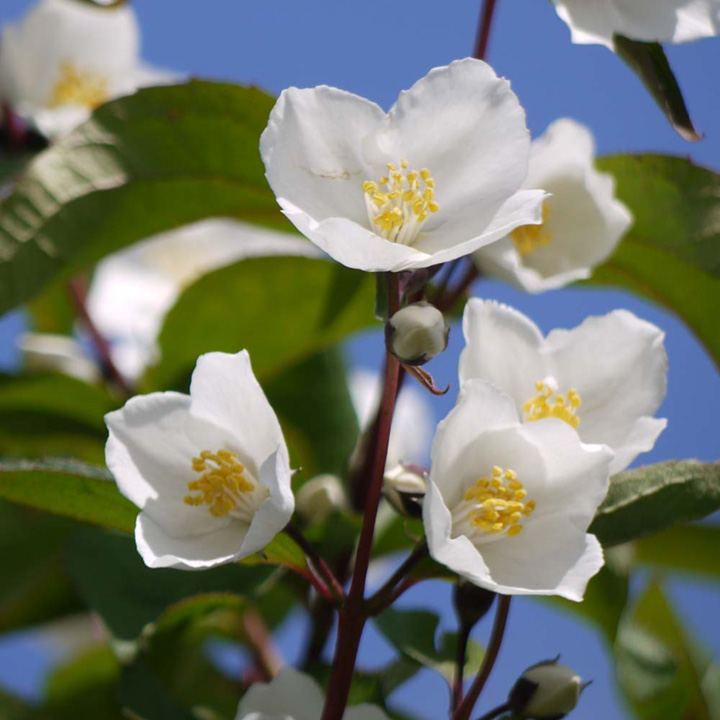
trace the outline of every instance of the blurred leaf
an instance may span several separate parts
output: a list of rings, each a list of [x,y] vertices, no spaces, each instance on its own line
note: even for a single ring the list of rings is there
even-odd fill
[[[27,308],[30,313],[32,321],[32,328],[33,332],[67,335],[72,335],[74,329],[77,313],[69,293],[66,282],[59,280],[48,284],[45,289],[28,304]]]
[[[0,498],[85,522],[132,533],[134,528],[137,508],[120,494],[109,472],[105,469],[66,459],[48,459],[41,461],[0,461]]]
[[[0,689],[0,717],[3,720],[53,720],[46,712],[34,707],[26,702],[7,693]]]
[[[16,376],[0,375],[0,455],[16,457],[41,457],[55,454],[66,455],[71,450],[74,457],[89,461],[100,462],[104,457],[104,446],[107,434],[103,419],[104,414],[115,407],[114,401],[104,390],[64,375],[45,374],[33,375]]]
[[[286,438],[290,446],[292,466],[302,469],[304,478],[309,479],[319,473],[342,474],[348,457],[354,448],[359,432],[357,419],[347,385],[344,361],[341,351],[337,348],[329,348],[299,363],[281,375],[272,379],[264,388],[272,406],[278,415]]]
[[[199,354],[210,351],[237,352],[244,348],[250,352],[254,374],[261,379],[275,375],[315,353],[344,339],[351,333],[373,325],[372,307],[373,279],[367,273],[357,285],[358,272],[324,260],[294,257],[249,258],[204,276],[186,290],[167,316],[159,340],[162,358],[158,366],[150,370],[148,378],[153,388],[184,387]],[[352,296],[340,308],[333,300],[337,283],[354,288]]]
[[[233,217],[253,222],[286,223],[265,180],[258,144],[275,99],[256,88],[192,80],[188,83],[146,89],[111,102],[94,111],[92,118],[35,158],[13,192],[0,209],[0,313],[34,298],[59,272],[65,278],[122,247],[151,235],[211,216]]]
[[[620,35],[615,35],[613,40],[616,54],[637,74],[655,101],[679,135],[688,141],[697,141],[702,138],[694,127],[679,86],[661,44],[654,42],[643,42],[629,39]]]
[[[589,531],[597,536],[603,546],[608,547],[656,533],[670,526],[702,518],[720,509],[720,463],[705,464],[693,460],[689,461],[672,461],[620,473],[612,477],[608,494],[598,511]]]
[[[652,582],[633,610],[623,621],[618,636],[617,656],[618,660],[617,671],[620,684],[638,717],[649,720],[661,717],[665,720],[715,720],[703,691],[703,680],[711,665],[707,656],[696,646],[672,608],[659,584]]]
[[[455,659],[457,644],[457,634],[444,632],[440,639],[440,646],[436,646],[436,638],[439,622],[438,616],[431,612],[419,610],[400,610],[389,608],[374,618],[375,625],[388,642],[404,657],[419,665],[439,672],[450,684],[454,675]],[[468,677],[477,673],[483,658],[483,649],[472,640],[468,644],[464,676]]]
[[[110,648],[104,645],[87,650],[56,669],[48,679],[45,690],[46,708],[55,720],[79,720],[83,718],[91,718],[95,720],[125,720],[117,696],[120,673],[120,665]]]
[[[3,580],[0,584],[0,633],[15,630],[50,621],[81,610],[82,606],[63,566],[62,549],[66,540],[77,527],[72,521],[53,515],[39,512],[0,501],[0,555],[3,559]]]
[[[651,564],[662,569],[702,574],[714,578],[720,577],[720,526],[714,525],[677,525],[661,532],[639,540],[633,544],[633,548],[638,562]]]
[[[359,536],[362,524],[362,517],[358,515],[352,515],[346,512],[342,513],[336,512],[327,517],[322,522],[309,526],[303,531],[306,538],[315,548],[321,556],[332,565],[337,560],[352,551]]]
[[[421,519],[409,519],[397,514],[394,510],[385,516],[385,521],[381,524],[379,518],[373,546],[373,556],[377,557],[411,549],[415,544],[418,538],[424,537],[424,527]]]
[[[655,155],[622,155],[598,159],[598,167],[616,177],[618,197],[632,210],[634,224],[609,261],[595,271],[592,282],[624,287],[660,304],[680,316],[698,337],[716,362],[720,366],[720,334],[717,329],[717,309],[720,305],[720,226],[718,222],[718,208],[720,204],[720,175],[696,165],[684,158]]]
[[[121,640],[135,640],[148,624],[158,619],[167,608],[191,596],[203,593],[236,593],[251,598],[271,575],[273,569],[266,567],[245,567],[236,564],[194,572],[172,569],[151,569],[145,566],[136,549],[134,540],[126,536],[91,528],[84,528],[77,533],[70,544],[67,560],[69,571],[75,582],[80,594],[89,606],[98,612],[114,637]]]

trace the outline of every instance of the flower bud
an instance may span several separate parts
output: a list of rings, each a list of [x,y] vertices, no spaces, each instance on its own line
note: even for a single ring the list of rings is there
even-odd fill
[[[419,302],[407,306],[399,310],[388,320],[385,331],[387,348],[404,363],[411,365],[422,365],[446,349],[448,340],[449,328],[441,312],[431,304],[424,302]]]
[[[559,664],[557,660],[540,663],[527,669],[511,690],[508,701],[515,717],[525,720],[558,720],[564,717],[575,708],[584,687],[579,676],[569,667]]]
[[[467,629],[468,632],[485,616],[490,609],[496,597],[496,593],[480,587],[462,579],[454,586],[453,597],[453,604],[461,627]]]
[[[419,518],[422,514],[422,502],[427,489],[427,470],[418,466],[398,464],[393,468],[386,470],[384,477],[384,495],[397,512],[408,517]]]
[[[347,508],[347,499],[345,491],[339,478],[331,474],[322,474],[311,479],[300,488],[296,494],[296,508],[301,517],[307,522],[321,522],[331,514]]]

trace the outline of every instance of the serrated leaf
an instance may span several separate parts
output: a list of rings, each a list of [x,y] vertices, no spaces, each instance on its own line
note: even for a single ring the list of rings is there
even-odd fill
[[[132,533],[134,529],[137,508],[120,494],[112,477],[106,469],[67,459],[49,459],[41,461],[0,461],[0,498],[81,521]]]
[[[683,139],[693,142],[703,138],[695,129],[686,106],[682,93],[662,46],[656,42],[644,42],[630,39],[616,34],[613,39],[616,54],[636,73],[672,126]]]
[[[151,370],[145,383],[155,388],[184,387],[199,355],[209,351],[237,352],[243,348],[249,351],[255,375],[262,379],[275,375],[319,351],[344,339],[350,334],[373,325],[372,306],[373,278],[365,273],[358,285],[358,272],[321,259],[272,257],[248,259],[206,275],[186,290],[167,316],[159,340],[162,358],[158,366]],[[351,299],[339,308],[333,300],[338,283],[358,287]]]
[[[593,282],[627,288],[679,315],[703,343],[717,365],[720,366],[720,334],[717,330],[717,309],[720,305],[720,226],[717,221],[720,204],[720,175],[683,158],[657,155],[621,155],[598,159],[598,168],[613,174],[617,182],[617,195],[632,211],[634,224],[609,261],[594,271]]]
[[[589,531],[597,536],[603,546],[609,547],[647,536],[671,526],[702,518],[720,509],[720,463],[705,464],[695,461],[671,461],[620,473],[612,478],[608,495],[598,511]]]
[[[201,81],[144,89],[98,108],[87,122],[34,158],[12,195],[0,206],[0,313],[32,299],[56,276],[68,277],[111,252],[151,235],[211,216],[223,216],[288,227],[265,180],[258,145],[274,99],[257,88]]]

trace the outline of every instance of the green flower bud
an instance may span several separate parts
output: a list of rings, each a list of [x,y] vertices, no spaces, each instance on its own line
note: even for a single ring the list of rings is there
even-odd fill
[[[446,349],[448,340],[449,328],[441,312],[431,304],[424,302],[419,302],[407,306],[399,310],[391,317],[386,325],[386,344],[389,350],[403,362],[409,365],[422,365]]]
[[[527,669],[512,688],[508,701],[514,717],[524,720],[560,720],[576,707],[582,690],[586,687],[573,669],[558,663],[557,659],[540,663]]]

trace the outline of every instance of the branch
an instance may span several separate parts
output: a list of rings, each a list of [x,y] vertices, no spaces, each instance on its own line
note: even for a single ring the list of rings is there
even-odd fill
[[[496,5],[496,0],[484,0],[478,28],[473,56],[480,60],[484,60],[486,56],[494,13]]]
[[[284,663],[273,643],[272,637],[259,613],[253,609],[248,609],[242,616],[243,627],[246,638],[253,651],[256,663],[263,676],[264,681],[269,682],[274,678],[282,667]]]
[[[388,579],[367,602],[368,611],[373,615],[379,614],[387,605],[388,599],[392,597],[396,589],[414,567],[420,562],[428,556],[428,551],[427,542],[424,540],[415,547],[411,553]]]

